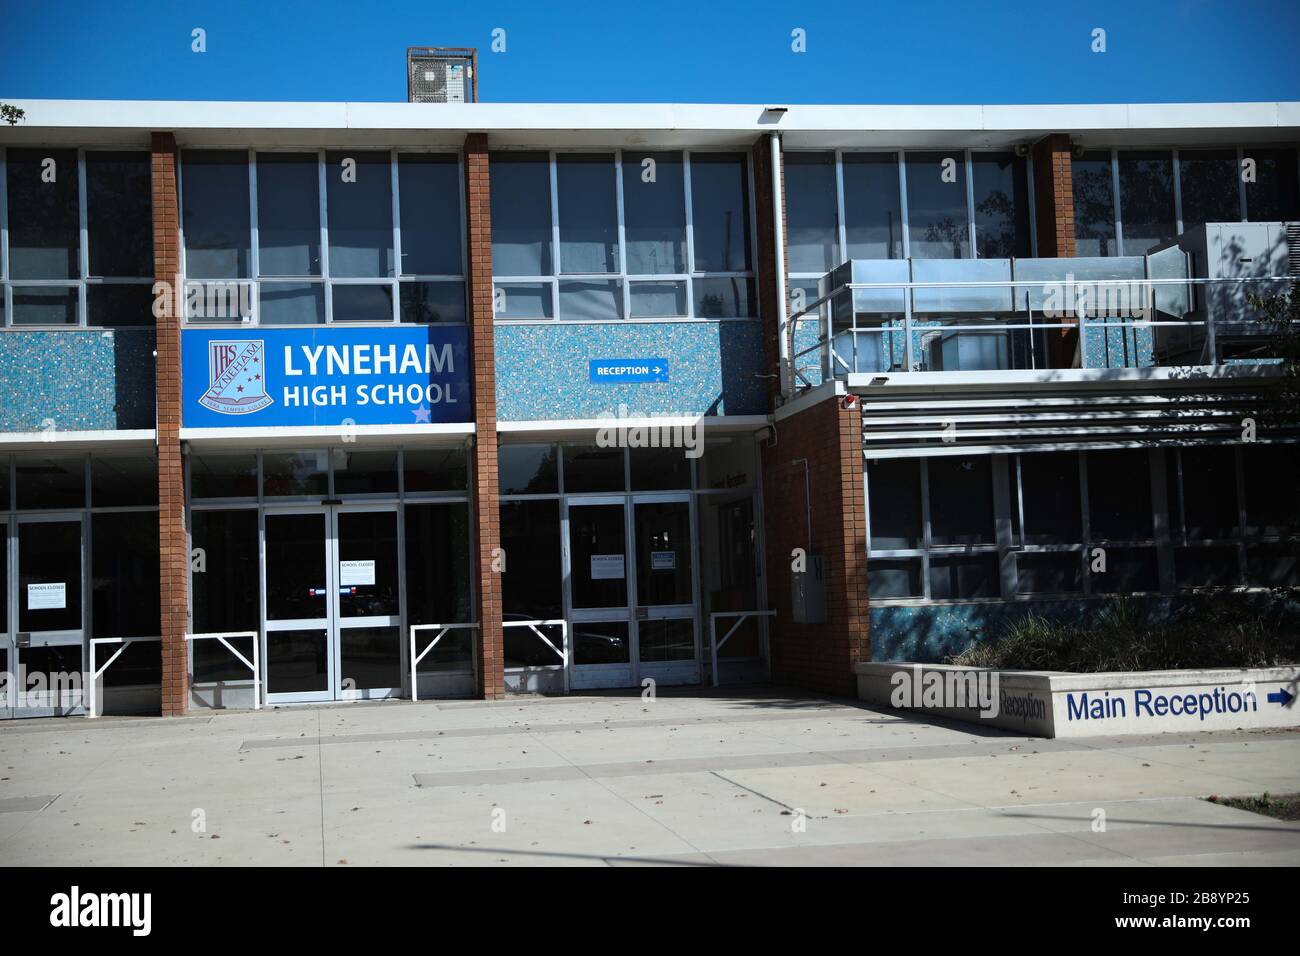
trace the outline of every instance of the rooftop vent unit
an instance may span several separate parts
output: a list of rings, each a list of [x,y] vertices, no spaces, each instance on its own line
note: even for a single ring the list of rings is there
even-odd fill
[[[407,54],[408,102],[427,103],[471,103],[477,101],[476,52],[475,48],[444,48],[410,47]]]

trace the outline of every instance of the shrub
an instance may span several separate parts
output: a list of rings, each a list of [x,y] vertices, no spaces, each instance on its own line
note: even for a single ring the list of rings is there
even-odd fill
[[[1188,668],[1265,667],[1300,662],[1300,623],[1294,605],[1283,598],[1248,603],[1239,599],[1221,596],[1158,618],[1148,603],[1120,598],[1106,604],[1091,624],[1061,623],[1032,613],[1008,626],[1003,633],[952,658],[952,663],[989,668],[1083,672],[1133,671]]]

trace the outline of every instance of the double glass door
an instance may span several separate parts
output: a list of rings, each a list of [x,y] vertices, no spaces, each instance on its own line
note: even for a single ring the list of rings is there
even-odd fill
[[[26,516],[0,521],[0,671],[4,671],[4,692],[0,704],[0,717],[32,717],[68,714],[82,706],[84,626],[84,522],[81,514]]]
[[[700,676],[695,543],[693,503],[689,494],[570,497],[566,502],[566,597],[572,654],[571,687],[580,688],[635,686],[647,678],[666,684],[698,682]]]
[[[402,597],[398,507],[394,505],[269,509],[264,513],[265,659],[268,703],[367,699],[400,696],[403,684]]]

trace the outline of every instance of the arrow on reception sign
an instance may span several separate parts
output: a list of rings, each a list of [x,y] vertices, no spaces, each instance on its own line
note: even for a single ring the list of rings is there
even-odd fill
[[[1278,691],[1269,693],[1267,697],[1268,702],[1272,702],[1277,703],[1284,707],[1289,706],[1296,696],[1289,692],[1284,688],[1280,688]]]

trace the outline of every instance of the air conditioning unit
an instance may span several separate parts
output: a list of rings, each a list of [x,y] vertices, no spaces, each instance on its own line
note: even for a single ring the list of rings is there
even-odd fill
[[[476,50],[472,48],[437,48],[413,47],[407,49],[408,102],[429,103],[471,103],[477,100]]]

